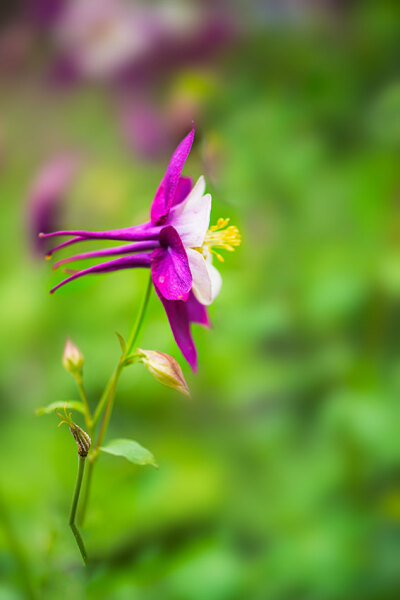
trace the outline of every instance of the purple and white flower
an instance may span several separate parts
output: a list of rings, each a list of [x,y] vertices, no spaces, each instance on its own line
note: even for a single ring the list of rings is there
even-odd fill
[[[229,219],[219,219],[216,226],[210,227],[211,195],[205,193],[205,181],[201,176],[193,188],[191,179],[180,175],[191,148],[194,137],[194,128],[179,144],[173,155],[152,203],[149,222],[136,226],[99,232],[80,230],[65,230],[39,235],[43,238],[54,236],[70,236],[69,240],[54,247],[48,256],[64,247],[86,240],[118,240],[130,243],[117,247],[79,254],[59,261],[54,268],[77,260],[115,256],[119,257],[75,272],[52,289],[51,293],[71,281],[91,273],[106,273],[129,268],[150,267],[154,287],[166,311],[174,337],[185,358],[195,371],[197,364],[197,352],[191,335],[190,324],[194,322],[210,326],[205,306],[210,305],[220,291],[222,282],[221,276],[212,263],[212,254],[216,255],[219,260],[223,260],[215,249],[222,248],[232,252],[241,240],[238,228],[228,225]]]

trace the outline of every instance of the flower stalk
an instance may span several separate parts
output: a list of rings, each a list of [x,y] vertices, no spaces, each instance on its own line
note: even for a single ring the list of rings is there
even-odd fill
[[[86,549],[81,535],[78,528],[75,523],[76,516],[77,510],[80,494],[84,473],[86,457],[78,453],[78,471],[73,498],[70,515],[69,522],[70,527],[73,533],[82,557],[83,563],[87,566],[88,560]]]
[[[77,445],[78,451],[78,471],[72,503],[69,521],[70,527],[73,533],[82,557],[84,564],[87,565],[88,561],[87,554],[83,540],[75,522],[77,510],[84,473],[85,462],[91,446],[91,439],[89,435],[75,423],[72,421],[71,414],[64,409],[64,415],[57,413],[61,419],[59,426],[63,424],[67,424],[72,435]]]
[[[90,495],[94,466],[99,454],[99,449],[105,437],[111,416],[115,398],[116,389],[121,372],[126,365],[138,337],[143,324],[152,289],[152,281],[151,276],[149,276],[144,295],[135,321],[131,331],[124,351],[115,369],[113,374],[106,387],[95,411],[92,423],[94,428],[103,415],[102,422],[98,436],[93,448],[89,456],[89,463],[87,473],[83,498],[79,516],[79,524],[83,526],[85,518]]]

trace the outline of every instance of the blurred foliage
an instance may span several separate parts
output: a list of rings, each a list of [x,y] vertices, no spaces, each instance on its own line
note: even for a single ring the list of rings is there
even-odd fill
[[[46,291],[60,277],[32,256],[25,217],[27,191],[38,166],[61,144],[81,149],[88,156],[85,168],[69,192],[62,225],[103,229],[143,221],[169,155],[151,164],[131,155],[122,142],[112,115],[110,94],[99,87],[79,86],[65,93],[47,89],[33,69],[29,77],[12,77],[2,82],[1,163],[2,233],[0,311],[1,319],[0,492],[0,600],[29,597],[20,566],[26,564],[38,598],[138,599],[143,600],[394,600],[400,597],[400,447],[398,433],[400,418],[400,237],[400,83],[398,65],[400,46],[400,9],[395,1],[331,3],[332,13],[298,22],[266,17],[257,2],[252,5],[254,26],[220,57],[213,76],[188,75],[192,95],[200,92],[204,106],[195,146],[184,172],[197,176],[211,168],[208,187],[213,196],[213,217],[230,216],[243,232],[243,246],[220,267],[225,281],[219,299],[210,309],[213,330],[195,329],[200,359],[199,375],[191,375],[176,348],[160,303],[154,293],[140,345],[172,354],[180,361],[193,395],[190,400],[158,385],[140,364],[124,371],[108,437],[131,437],[153,451],[160,468],[136,467],[121,458],[103,455],[95,475],[92,503],[84,535],[93,564],[88,574],[83,573],[67,520],[76,469],[76,449],[67,429],[57,429],[55,415],[37,417],[34,409],[56,401],[78,399],[73,383],[61,367],[61,355],[67,334],[85,354],[85,381],[92,403],[99,397],[120,352],[114,332],[126,333],[138,305],[146,273],[126,272],[80,280],[51,298]]]

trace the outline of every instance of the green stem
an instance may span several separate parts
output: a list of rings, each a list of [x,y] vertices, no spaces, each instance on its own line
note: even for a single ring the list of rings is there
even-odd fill
[[[92,477],[94,464],[94,455],[90,453],[88,461],[88,466],[86,474],[85,485],[82,500],[78,517],[78,525],[83,526],[90,495]]]
[[[86,427],[88,431],[89,437],[93,437],[93,421],[89,404],[85,390],[83,384],[82,378],[79,374],[75,378],[82,402],[84,406],[84,415]]]
[[[149,302],[152,286],[152,279],[150,274],[144,295],[135,321],[128,339],[126,347],[100,399],[95,411],[92,421],[92,425],[94,428],[104,412],[103,420],[97,440],[93,448],[89,458],[89,465],[86,479],[84,495],[79,516],[79,523],[83,525],[88,504],[90,493],[94,466],[99,454],[99,449],[105,436],[111,416],[114,402],[117,384],[121,373],[125,365],[125,361],[131,352],[136,342],[144,321],[146,310]]]
[[[152,279],[150,273],[145,293],[134,325],[129,336],[126,349],[124,354],[126,358],[130,353],[134,345],[137,340],[142,325],[144,320],[145,315],[151,292],[152,286]]]
[[[94,449],[95,455],[96,459],[96,452],[101,445],[105,436],[111,415],[115,397],[116,389],[119,378],[124,366],[124,355],[120,361],[115,370],[112,379],[112,385],[111,385],[105,410],[103,419],[98,437]]]
[[[114,372],[112,376],[106,386],[98,404],[95,411],[93,419],[93,424],[95,427],[97,423],[101,417],[102,414],[109,396],[110,389],[113,383],[114,376]]]
[[[83,540],[77,527],[75,523],[76,514],[77,510],[83,477],[86,457],[78,456],[79,461],[78,464],[78,471],[70,515],[69,524],[73,533],[80,551],[84,564],[87,565],[88,560],[86,551]]]

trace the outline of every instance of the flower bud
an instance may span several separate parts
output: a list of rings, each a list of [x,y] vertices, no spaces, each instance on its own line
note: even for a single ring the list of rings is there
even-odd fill
[[[58,425],[67,424],[71,433],[76,441],[78,448],[78,455],[85,458],[87,455],[91,446],[91,439],[88,434],[75,423],[73,422],[71,417],[72,413],[71,412],[67,413],[65,406],[64,409],[64,415],[58,412],[57,415],[62,419]]]
[[[62,359],[62,363],[64,367],[68,372],[74,376],[81,375],[82,373],[84,358],[82,354],[75,344],[68,338],[66,342],[64,350]]]
[[[172,356],[156,351],[138,349],[139,359],[146,367],[153,376],[163,385],[174,389],[188,396],[190,395],[189,389],[179,364]]]
[[[82,457],[86,457],[89,451],[91,444],[91,439],[88,434],[77,425],[73,424],[74,425],[69,427],[69,428],[77,444],[78,448],[78,454]]]

